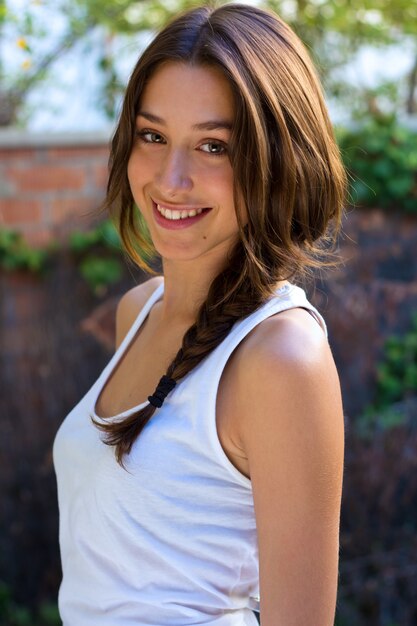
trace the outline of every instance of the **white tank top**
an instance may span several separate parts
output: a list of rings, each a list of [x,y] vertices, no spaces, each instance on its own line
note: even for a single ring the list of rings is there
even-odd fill
[[[227,457],[218,438],[215,416],[216,394],[223,369],[234,349],[255,326],[275,313],[301,306],[312,313],[327,334],[324,319],[307,299],[304,290],[293,284],[286,284],[258,310],[236,323],[222,343],[176,386],[145,427],[125,460],[127,472],[116,462],[113,448],[101,443],[102,434],[91,422],[92,415],[99,419],[94,410],[98,396],[154,304],[163,295],[163,282],[152,294],[111,360],[94,385],[63,422],[55,439],[53,453],[57,479],[60,516],[60,542],[63,576],[59,594],[59,607],[64,626],[181,626],[209,624],[213,626],[258,626],[253,610],[259,610],[258,560],[257,539],[251,481],[238,470]],[[119,419],[144,406],[146,402],[110,419]]]

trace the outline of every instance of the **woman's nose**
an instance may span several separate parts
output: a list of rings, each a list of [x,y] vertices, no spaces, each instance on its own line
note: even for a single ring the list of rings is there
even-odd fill
[[[176,193],[191,190],[193,186],[190,169],[190,164],[185,154],[181,151],[172,151],[166,153],[165,157],[161,163],[155,181],[159,188],[164,194],[174,196]]]

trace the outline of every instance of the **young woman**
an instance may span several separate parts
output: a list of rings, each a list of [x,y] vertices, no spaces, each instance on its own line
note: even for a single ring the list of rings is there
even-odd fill
[[[273,13],[242,4],[228,4],[217,8],[199,7],[177,18],[154,39],[137,63],[127,88],[122,113],[112,144],[107,203],[116,216],[127,251],[143,266],[138,250],[151,247],[162,258],[163,274],[133,288],[122,298],[117,313],[117,350],[97,382],[61,425],[54,447],[60,510],[60,538],[63,572],[59,601],[64,626],[185,626],[189,625],[246,626],[258,623],[252,610],[261,610],[261,626],[331,626],[334,621],[338,573],[339,527],[343,466],[344,432],[340,387],[323,317],[308,300],[300,282],[327,263],[324,243],[334,240],[340,226],[345,189],[345,176],[316,74],[306,51],[292,30]]]

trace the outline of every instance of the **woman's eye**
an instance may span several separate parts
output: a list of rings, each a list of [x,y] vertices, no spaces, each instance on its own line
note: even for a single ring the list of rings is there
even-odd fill
[[[216,142],[208,142],[204,144],[203,143],[202,148],[205,146],[208,146],[208,149],[202,149],[203,152],[214,155],[222,156],[227,153],[226,152],[226,148],[222,143]]]
[[[144,130],[142,131],[136,131],[136,135],[143,141],[146,143],[162,143],[163,141],[163,137],[158,133],[152,131]]]
[[[165,142],[163,136],[156,132],[144,129],[145,130],[137,130],[136,135],[141,141],[147,144],[161,144]],[[217,156],[221,156],[225,155],[227,151],[226,146],[219,142],[213,142],[205,142],[200,148],[204,153]]]

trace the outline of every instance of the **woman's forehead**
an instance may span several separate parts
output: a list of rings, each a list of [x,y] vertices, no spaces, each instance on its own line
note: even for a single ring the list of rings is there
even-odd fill
[[[155,123],[169,124],[171,118],[188,117],[189,124],[195,130],[231,129],[234,117],[234,96],[229,82],[218,68],[210,66],[194,65],[178,62],[169,62],[162,65],[156,69],[147,82],[141,96],[138,114],[146,113],[146,117],[151,121],[153,116]]]

